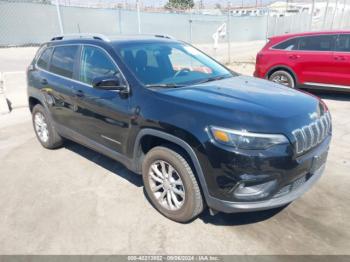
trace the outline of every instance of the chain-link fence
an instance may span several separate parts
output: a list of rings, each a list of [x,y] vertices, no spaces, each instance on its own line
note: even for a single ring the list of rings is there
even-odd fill
[[[269,16],[269,23],[270,29],[268,32],[269,36],[288,33],[307,31],[333,30],[340,29],[350,29],[350,0],[310,0],[307,6],[300,5],[300,12],[292,14],[286,12],[284,16],[276,15]]]
[[[231,6],[212,11],[206,13],[202,10],[195,9],[178,11],[161,9],[156,10],[137,8],[132,9],[128,6],[115,3],[100,7],[87,3],[91,1],[75,1],[86,6],[72,6],[69,1],[56,0],[36,1],[21,1],[0,0],[0,47],[35,45],[47,41],[55,35],[77,33],[98,33],[110,36],[125,34],[165,34],[194,44],[223,62],[236,61],[240,56],[244,57],[245,48],[248,50],[252,48],[249,43],[254,42],[259,42],[258,47],[260,49],[268,37],[280,34],[313,30],[338,29],[345,29],[350,27],[350,0],[314,0],[304,4],[300,3],[287,6],[281,11],[281,7],[276,4],[265,7],[235,8]],[[242,46],[242,52],[232,52],[237,45]]]

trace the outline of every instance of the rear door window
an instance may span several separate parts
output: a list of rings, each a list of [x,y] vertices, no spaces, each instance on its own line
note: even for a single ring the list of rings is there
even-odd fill
[[[50,72],[69,78],[73,78],[74,67],[76,59],[78,54],[79,46],[77,45],[73,45],[71,46],[65,46],[55,47],[53,53],[50,66]]]
[[[334,35],[319,35],[315,36],[311,36],[301,37],[299,41],[299,50],[312,51],[331,51],[334,49],[335,37]]]
[[[349,52],[350,54],[350,34],[346,34],[342,35],[339,35],[336,46],[335,51],[340,52]]]
[[[51,56],[52,50],[52,48],[48,48],[44,50],[41,54],[37,62],[37,65],[42,69],[46,69],[44,70],[48,69],[49,64]]]

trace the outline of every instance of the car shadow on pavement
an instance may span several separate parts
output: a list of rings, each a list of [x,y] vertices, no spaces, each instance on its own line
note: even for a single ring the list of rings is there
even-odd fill
[[[199,217],[204,223],[208,223],[221,226],[235,226],[251,224],[261,222],[267,220],[271,218],[280,212],[289,205],[286,205],[281,207],[268,210],[251,212],[239,213],[225,214],[227,213],[218,213],[213,216],[210,214],[208,209],[203,212]]]
[[[338,101],[350,101],[350,95],[349,93],[341,92],[337,92],[322,90],[305,90],[308,92],[322,99],[326,99]]]
[[[64,145],[65,148],[91,161],[105,169],[122,178],[133,184],[137,187],[142,187],[143,185],[142,177],[129,170],[123,165],[121,163],[94,151],[82,145],[76,143],[72,141],[67,140]],[[204,223],[208,223],[216,225],[231,226],[250,224],[260,222],[268,219],[272,217],[284,209],[285,207],[264,211],[253,212],[243,213],[237,213],[231,214],[219,213],[214,216],[210,215],[208,208],[200,215],[198,219],[201,219]],[[144,194],[148,202],[152,205],[152,204],[144,190]]]
[[[123,165],[119,162],[112,159],[81,145],[76,143],[72,141],[65,141],[65,148],[95,163],[103,168],[124,179],[128,181],[138,187],[144,186],[143,185],[142,177],[129,170]]]

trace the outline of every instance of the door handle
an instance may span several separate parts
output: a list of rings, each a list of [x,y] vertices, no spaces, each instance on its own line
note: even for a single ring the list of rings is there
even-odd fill
[[[47,85],[48,83],[47,79],[44,78],[40,80],[41,85]]]
[[[343,61],[347,59],[343,56],[334,56],[334,59],[338,61],[341,60],[339,61]]]
[[[297,55],[290,55],[289,58],[292,59],[297,59],[301,56]]]
[[[81,97],[79,98],[84,97],[84,92],[81,90],[77,90],[73,92],[75,93],[73,94],[77,97]]]

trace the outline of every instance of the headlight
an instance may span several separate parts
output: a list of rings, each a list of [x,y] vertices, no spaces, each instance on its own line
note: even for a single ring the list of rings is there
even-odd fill
[[[239,131],[235,130],[216,127],[210,126],[210,133],[214,140],[221,144],[232,146],[238,149],[244,149],[253,150],[266,149],[274,145],[281,144],[289,143],[288,139],[284,135],[278,134],[267,134],[253,133],[245,131]]]

